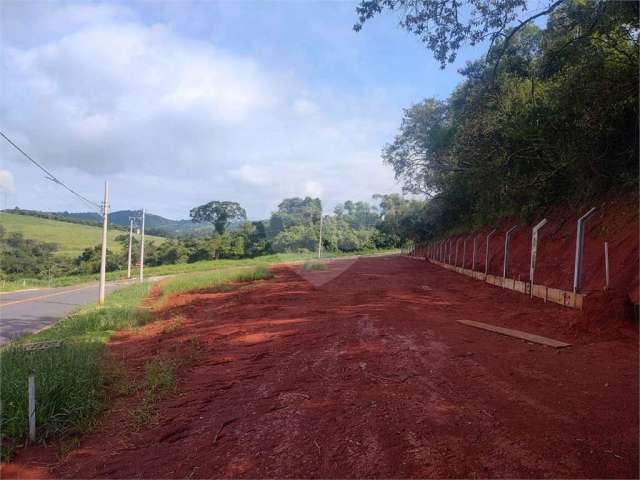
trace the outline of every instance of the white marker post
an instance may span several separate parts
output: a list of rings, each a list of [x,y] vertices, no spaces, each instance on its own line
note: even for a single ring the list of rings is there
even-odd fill
[[[575,293],[579,291],[581,286],[582,261],[584,245],[584,224],[595,212],[597,208],[593,207],[586,213],[578,219],[577,224],[576,247],[574,270],[573,292]]]
[[[458,238],[457,237],[455,244],[455,252],[454,265],[457,266],[458,264],[458,247],[460,239]]]
[[[29,432],[29,438],[31,442],[35,442],[36,438],[36,418],[35,383],[35,375],[29,375],[28,380],[28,410]]]
[[[537,252],[538,232],[548,221],[546,218],[542,220],[537,224],[533,227],[532,234],[531,252],[530,263],[530,282],[531,286],[530,293],[533,297],[533,287],[534,275],[536,263]]]
[[[496,233],[496,229],[494,229],[487,235],[486,240],[485,262],[485,275],[487,275],[489,270],[489,260],[490,240],[492,236]]]
[[[503,278],[507,279],[506,278],[509,266],[509,244],[511,233],[518,227],[515,225],[506,232],[505,237],[504,253],[503,270]]]

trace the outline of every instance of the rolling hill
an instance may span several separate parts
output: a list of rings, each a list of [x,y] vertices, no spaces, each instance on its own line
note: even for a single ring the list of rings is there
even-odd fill
[[[203,225],[195,224],[189,220],[174,220],[150,213],[145,214],[145,224],[148,232],[160,235],[203,235],[209,234],[213,232],[213,227],[210,225]],[[96,223],[101,223],[101,216],[94,212],[51,212],[51,215],[60,219]],[[130,217],[138,217],[141,211],[135,210],[121,210],[115,211],[109,213],[109,220],[111,224],[128,227]],[[46,214],[49,212],[33,212],[38,215],[42,214]]]
[[[52,242],[58,245],[57,255],[73,257],[80,255],[85,248],[101,244],[102,232],[101,227],[97,226],[79,224],[27,215],[23,215],[0,212],[0,223],[8,233],[16,232],[21,233],[27,238],[47,242]],[[128,233],[126,231],[110,229],[108,233],[108,246],[110,250],[117,252],[120,248],[120,243],[115,240],[117,236]],[[146,240],[160,243],[166,240],[165,238],[146,234]]]

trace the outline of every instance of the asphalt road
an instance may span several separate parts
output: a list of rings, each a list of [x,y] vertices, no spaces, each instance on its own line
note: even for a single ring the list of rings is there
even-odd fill
[[[0,346],[14,338],[29,333],[38,331],[54,323],[64,317],[77,308],[97,301],[98,293],[98,282],[89,284],[14,292],[0,293]],[[110,293],[124,283],[107,283],[106,292]]]

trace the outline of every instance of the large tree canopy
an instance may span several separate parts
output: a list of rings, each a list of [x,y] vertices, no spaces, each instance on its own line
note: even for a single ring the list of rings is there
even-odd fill
[[[392,166],[405,191],[426,194],[431,198],[423,212],[412,211],[406,215],[418,216],[425,235],[435,235],[451,230],[483,224],[503,214],[520,214],[526,219],[541,207],[566,200],[637,185],[638,171],[638,95],[639,29],[636,2],[609,2],[605,5],[594,1],[581,4],[567,3],[552,14],[545,30],[529,24],[513,37],[498,68],[483,61],[468,64],[461,72],[466,78],[446,101],[428,99],[406,110],[398,135],[383,150],[383,159]],[[572,30],[581,31],[582,35],[567,33]]]
[[[460,47],[466,43],[474,45],[486,40],[490,42],[490,50],[486,58],[499,61],[514,35],[538,18],[548,15],[563,6],[580,8],[588,3],[595,4],[596,15],[601,16],[608,3],[616,3],[600,0],[595,2],[587,0],[550,0],[543,5],[527,0],[362,0],[356,8],[358,21],[353,27],[358,32],[368,20],[386,9],[400,12],[402,17],[400,21],[401,27],[418,36],[444,68],[447,63],[453,62]],[[561,25],[567,35],[577,37],[590,33],[595,26],[593,22],[567,22]],[[638,14],[638,2],[628,1],[628,8]]]
[[[281,232],[295,225],[311,225],[319,222],[322,209],[321,201],[317,198],[305,197],[306,198],[295,197],[284,199],[278,206],[278,210],[271,215],[269,226],[269,234],[272,239]]]
[[[215,229],[218,234],[223,234],[230,221],[238,219],[246,219],[246,212],[237,202],[223,201],[212,201],[203,205],[193,208],[190,212],[190,216],[193,222],[198,223],[208,222],[213,224]]]

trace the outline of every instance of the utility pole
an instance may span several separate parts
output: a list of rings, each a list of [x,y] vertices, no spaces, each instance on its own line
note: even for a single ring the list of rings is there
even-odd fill
[[[323,219],[323,215],[321,210],[320,221],[319,232],[318,251],[318,258],[319,260],[321,256],[322,240],[322,235]]]
[[[144,252],[145,230],[145,210],[143,207],[142,211],[141,230],[141,236],[140,259],[140,265],[139,280],[141,284],[144,280]]]
[[[128,253],[128,262],[127,279],[131,279],[131,268],[132,250],[133,228],[133,218],[130,218],[130,232],[129,236]]]
[[[102,239],[101,262],[100,271],[99,294],[99,304],[103,306],[105,299],[106,269],[107,239],[108,217],[108,181],[105,179],[103,209],[103,226]]]

